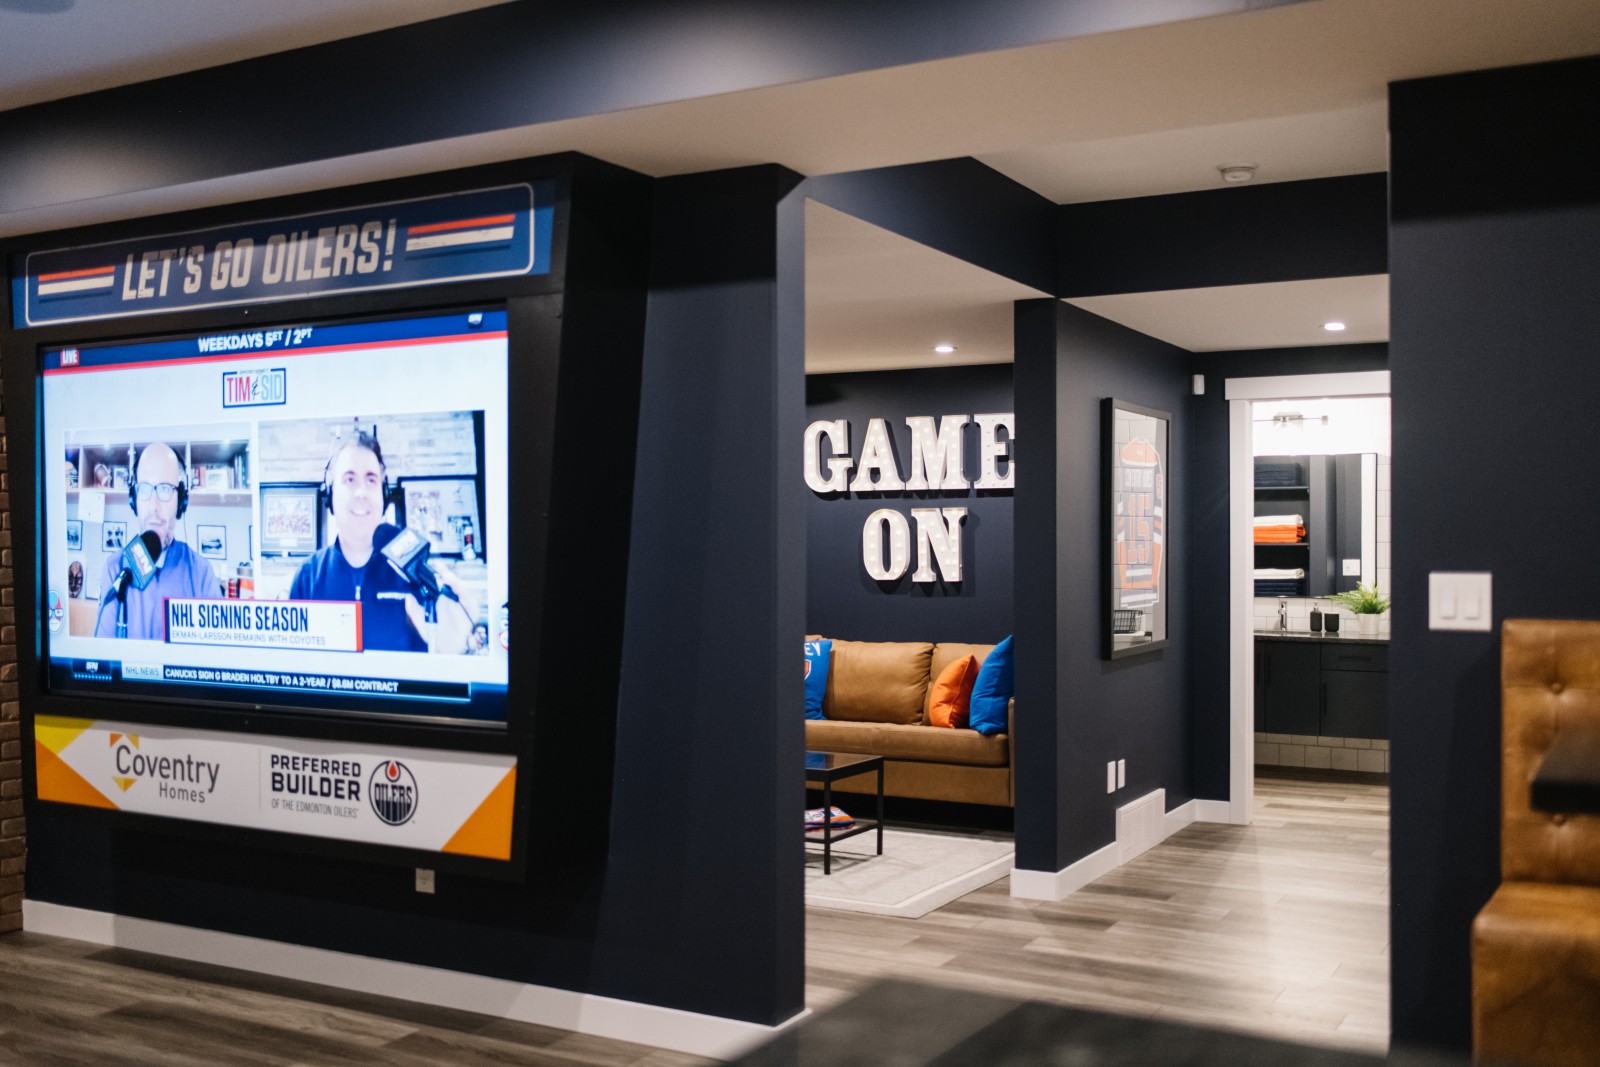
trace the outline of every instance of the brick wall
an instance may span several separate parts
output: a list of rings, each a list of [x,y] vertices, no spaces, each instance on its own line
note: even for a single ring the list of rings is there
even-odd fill
[[[19,714],[11,512],[9,494],[9,461],[5,432],[4,384],[0,379],[0,934],[21,929],[24,870],[26,865],[21,769],[21,746]]]

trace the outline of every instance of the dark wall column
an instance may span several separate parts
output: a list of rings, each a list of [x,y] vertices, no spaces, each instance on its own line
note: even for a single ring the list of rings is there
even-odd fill
[[[798,470],[803,408],[802,367],[777,350],[778,204],[799,177],[774,166],[661,180],[657,189],[633,519],[619,716],[611,858],[603,911],[597,991],[629,999],[766,1023],[779,1022],[803,1009],[803,872],[798,816],[803,808],[801,646],[804,588],[804,500],[780,471]]]
[[[1399,83],[1391,87],[1391,336],[1395,599],[1400,604],[1391,643],[1392,837],[1392,1029],[1394,1042],[1466,1047],[1470,1039],[1469,923],[1498,884],[1500,698],[1498,633],[1429,632],[1426,611],[1429,571],[1492,571],[1494,623],[1510,617],[1600,617],[1600,575],[1590,533],[1600,525],[1593,464],[1600,453],[1600,366],[1593,357],[1600,320],[1593,279],[1600,276],[1600,153],[1592,132],[1600,126],[1600,59],[1583,60]]]
[[[1115,808],[1164,787],[1168,810],[1193,798],[1190,750],[1189,637],[1186,624],[1190,537],[1182,503],[1191,464],[1186,454],[1187,353],[1056,300],[1019,301],[1015,321],[1018,478],[1016,493],[1017,730],[1015,743],[1017,867],[1037,871],[1059,871],[1115,840]],[[1102,528],[1105,504],[1101,497],[1101,400],[1107,396],[1170,412],[1166,533],[1169,602],[1168,645],[1160,651],[1112,662],[1101,659]],[[1127,786],[1112,795],[1105,792],[1105,763],[1127,760]]]

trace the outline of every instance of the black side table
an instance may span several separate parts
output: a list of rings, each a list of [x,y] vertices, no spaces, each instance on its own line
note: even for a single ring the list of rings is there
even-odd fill
[[[814,751],[807,751],[806,756],[806,780],[808,784],[820,784],[823,792],[824,825],[818,830],[806,830],[807,841],[819,840],[823,843],[824,875],[831,875],[831,847],[833,843],[875,829],[877,833],[876,854],[883,854],[883,773],[884,761],[882,756]],[[875,820],[856,819],[850,828],[835,832],[831,820],[832,796],[831,786],[835,781],[876,770],[877,780]]]

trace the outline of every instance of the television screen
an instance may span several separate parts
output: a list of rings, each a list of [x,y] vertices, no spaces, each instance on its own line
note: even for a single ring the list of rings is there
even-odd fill
[[[250,329],[148,341],[50,348],[42,352],[43,484],[48,683],[52,691],[505,723],[508,637],[507,490],[507,329],[504,309],[485,309],[415,317]]]

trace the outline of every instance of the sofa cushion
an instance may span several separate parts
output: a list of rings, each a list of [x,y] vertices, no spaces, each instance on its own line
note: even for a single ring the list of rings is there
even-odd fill
[[[888,759],[981,766],[1004,767],[1010,765],[1009,738],[1006,734],[984,737],[969,729],[935,729],[920,725],[835,721],[809,721],[805,724],[807,749],[881,755]]]
[[[938,674],[930,688],[928,712],[929,726],[943,728],[965,728],[967,723],[971,693],[978,669],[976,656],[967,655],[951,663]]]
[[[929,667],[933,646],[923,642],[868,642],[833,640],[824,710],[828,720],[913,724],[924,722],[924,709],[929,683]]]
[[[939,643],[934,646],[930,662],[930,678],[935,679],[955,661],[967,655],[973,655],[980,670],[990,652],[994,649],[995,645],[956,643]],[[929,709],[925,709],[924,721],[931,721],[928,714]]]
[[[975,684],[970,705],[969,722],[972,728],[987,736],[1006,731],[1008,723],[1008,706],[1013,696],[1014,678],[1012,655],[1012,636],[1007,636],[986,659]]]
[[[811,640],[804,641],[805,659],[805,718],[819,720],[825,718],[822,708],[825,695],[831,654],[831,642],[825,639]]]

